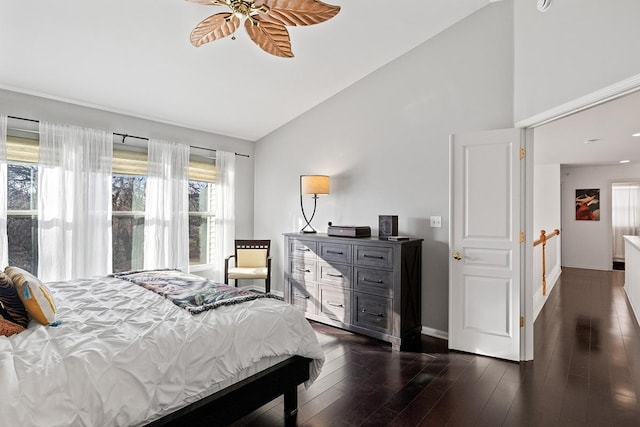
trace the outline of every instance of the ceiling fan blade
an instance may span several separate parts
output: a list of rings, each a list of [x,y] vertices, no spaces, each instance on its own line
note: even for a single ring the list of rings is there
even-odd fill
[[[212,5],[216,6],[221,5],[227,5],[226,1],[224,0],[184,0],[186,1],[200,4],[205,5]]]
[[[294,56],[291,50],[291,46],[289,34],[283,24],[266,21],[262,21],[258,17],[254,17],[255,24],[251,19],[245,20],[245,27],[251,39],[261,48],[268,53],[281,57],[290,58]]]
[[[262,20],[281,23],[285,25],[294,26],[312,25],[323,22],[337,15],[340,10],[340,6],[330,5],[317,0],[265,0],[259,4],[268,6],[270,10],[266,13],[260,12],[259,14]]]
[[[190,41],[195,47],[199,47],[203,44],[225,37],[233,33],[239,27],[240,21],[238,17],[231,13],[220,13],[208,17],[197,25],[192,31],[190,35]]]

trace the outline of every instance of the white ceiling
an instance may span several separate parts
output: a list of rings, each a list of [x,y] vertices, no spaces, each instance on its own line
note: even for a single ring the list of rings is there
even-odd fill
[[[278,58],[265,53],[248,38],[244,28],[240,28],[235,41],[228,37],[195,49],[189,42],[189,35],[194,26],[209,15],[224,11],[225,7],[201,5],[180,0],[112,0],[104,1],[70,0],[41,1],[35,0],[4,1],[0,2],[0,87],[7,89],[250,140],[257,140],[487,4],[490,0],[325,0],[343,8],[336,17],[324,23],[309,27],[289,27],[295,59]]]
[[[640,163],[640,137],[633,137],[632,134],[640,132],[640,91],[631,94],[585,110],[534,129],[534,163],[539,164],[591,165],[606,165],[619,164],[619,160],[629,160],[633,163]],[[585,144],[586,140],[597,139],[597,141]]]

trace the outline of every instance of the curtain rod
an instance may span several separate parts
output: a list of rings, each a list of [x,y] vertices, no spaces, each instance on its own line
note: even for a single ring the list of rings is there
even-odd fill
[[[149,141],[150,138],[146,137],[143,137],[115,132],[113,132],[113,135],[121,136],[122,140],[121,143],[125,143],[125,138],[132,138],[136,139]],[[24,118],[15,116],[8,115],[7,117],[13,119],[31,122],[36,123],[40,123],[40,121],[35,119]],[[208,151],[216,152],[218,150],[203,147],[195,146],[190,145],[189,147]],[[234,154],[237,156],[249,158],[251,156],[244,154],[235,152]]]

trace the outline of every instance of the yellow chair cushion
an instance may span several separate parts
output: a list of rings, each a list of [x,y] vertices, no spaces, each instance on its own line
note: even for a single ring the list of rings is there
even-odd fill
[[[7,267],[4,272],[11,278],[18,292],[18,296],[23,303],[27,311],[34,320],[44,325],[48,325],[55,322],[55,317],[56,309],[53,298],[44,284],[36,277],[26,271],[16,267]]]
[[[267,249],[238,249],[237,254],[236,267],[244,268],[267,267]]]
[[[228,279],[267,279],[267,267],[253,267],[245,268],[237,267],[235,268],[230,268],[228,272]]]

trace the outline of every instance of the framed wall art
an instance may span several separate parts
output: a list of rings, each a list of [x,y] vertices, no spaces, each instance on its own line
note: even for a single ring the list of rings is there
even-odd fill
[[[600,207],[599,203],[600,195],[600,189],[576,189],[575,201],[576,207],[576,220],[596,221],[600,221]]]

